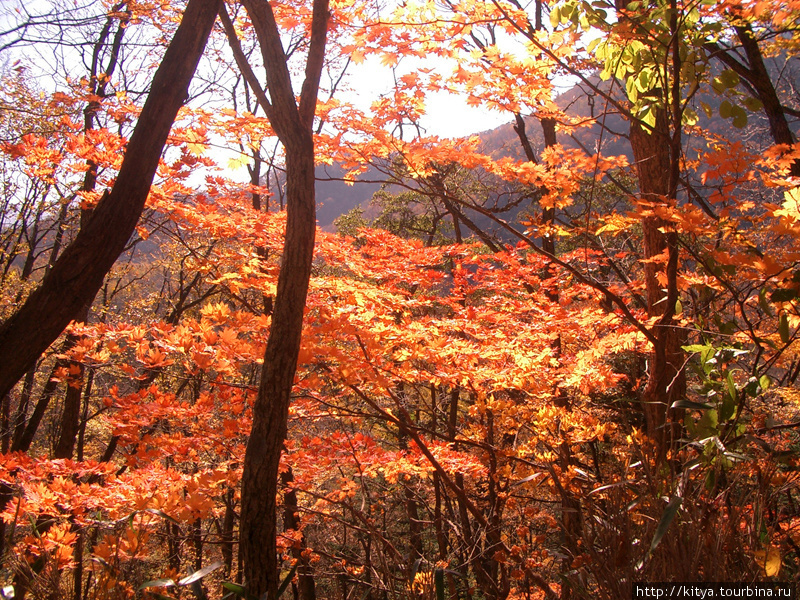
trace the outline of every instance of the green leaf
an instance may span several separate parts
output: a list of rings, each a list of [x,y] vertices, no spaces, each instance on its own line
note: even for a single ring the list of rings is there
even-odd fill
[[[222,587],[228,590],[241,597],[246,597],[247,593],[245,588],[241,585],[231,582],[222,582]]]
[[[167,578],[162,579],[150,580],[141,584],[138,588],[140,591],[146,588],[163,587],[172,587],[176,585],[176,583],[173,579]]]
[[[761,389],[765,391],[768,390],[771,384],[771,380],[769,376],[767,375],[762,375],[759,380],[759,384],[761,388]]]
[[[729,370],[726,375],[727,392],[731,400],[736,401],[738,397],[736,386],[732,376],[732,374]]]
[[[655,127],[656,119],[656,113],[652,109],[652,107],[648,106],[642,111],[639,115],[640,120],[651,128]]]
[[[605,23],[608,18],[608,14],[606,10],[601,8],[596,10],[591,13],[596,17],[593,19],[594,23]]]
[[[682,503],[682,498],[679,496],[673,496],[670,500],[660,520],[650,546],[649,552],[652,553],[661,541],[674,518]]]
[[[638,100],[640,95],[637,87],[635,83],[636,81],[634,77],[629,77],[626,81],[626,89],[628,98],[632,103],[636,103]]]
[[[214,563],[203,568],[180,580],[178,583],[179,586],[187,586],[223,566],[223,562],[218,561]]]
[[[251,594],[249,594],[244,586],[231,582],[222,582],[222,587],[228,590],[233,594],[237,596],[246,600],[259,600]]]
[[[551,9],[550,14],[550,22],[552,27],[555,28],[560,24],[561,20],[561,12],[560,7],[556,6]]]
[[[693,345],[685,345],[681,347],[685,352],[692,353],[701,353],[713,347],[709,345],[691,344]]]
[[[278,590],[277,597],[280,598],[284,592],[285,592],[293,578],[296,572],[299,563],[295,563],[290,570],[286,577],[281,584]]]
[[[740,81],[739,76],[732,70],[724,70],[719,76],[719,78],[724,85],[728,88],[732,88],[738,85]]]
[[[649,90],[650,77],[650,73],[647,69],[641,71],[636,78],[636,84],[639,91],[643,92]]]
[[[735,396],[732,397],[730,391],[730,382],[728,385],[728,393],[723,396],[719,412],[719,419],[723,421],[728,421],[735,415],[736,403]],[[734,394],[736,393],[734,387]]]
[[[766,286],[759,291],[758,303],[763,312],[769,316],[773,316],[772,308],[767,299],[767,291]]]
[[[718,414],[716,409],[712,409],[704,412],[697,424],[698,434],[702,436],[713,434],[717,431],[719,425],[718,418]]]
[[[734,127],[738,128],[742,128],[746,126],[748,121],[748,117],[746,111],[738,105],[733,105],[732,112],[733,119],[732,123]]]
[[[686,399],[682,399],[676,401],[672,403],[671,408],[683,409],[700,410],[709,410],[714,408],[714,406],[710,404],[706,403],[702,403],[691,401]]]
[[[202,585],[202,583],[199,579],[192,582],[189,586],[195,596],[197,600],[209,600],[209,599]]]
[[[788,319],[786,313],[782,313],[780,318],[779,327],[779,331],[780,339],[784,344],[789,342],[790,337],[790,332],[789,328]]]
[[[744,105],[752,112],[760,112],[763,108],[763,103],[757,98],[751,96],[747,96],[744,100]]]
[[[724,100],[719,107],[719,113],[722,118],[727,119],[733,117],[733,106],[728,100]]]

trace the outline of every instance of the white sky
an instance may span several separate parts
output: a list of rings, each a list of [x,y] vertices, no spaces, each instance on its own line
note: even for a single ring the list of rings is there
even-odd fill
[[[513,120],[513,115],[468,105],[464,99],[452,94],[442,92],[428,95],[426,102],[427,113],[420,122],[428,134],[443,137],[461,137],[491,129]],[[343,93],[339,97],[355,104],[360,108],[365,109],[382,94],[392,93],[393,87],[392,69],[381,64],[378,58],[370,57],[361,64],[350,66],[349,83],[356,93]],[[438,63],[442,69],[449,69],[442,60],[432,62],[411,61],[407,59],[396,68],[398,78],[420,66],[433,67]]]

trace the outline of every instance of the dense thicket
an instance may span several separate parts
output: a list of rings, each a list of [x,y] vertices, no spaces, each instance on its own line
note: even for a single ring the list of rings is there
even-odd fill
[[[191,2],[186,5],[86,3],[68,17],[55,2],[41,14],[10,10],[0,24],[0,284],[3,324],[0,328],[0,509],[1,580],[20,598],[224,597],[369,598],[624,598],[637,581],[796,581],[800,573],[800,517],[797,506],[800,292],[800,205],[796,7],[793,3],[653,2],[409,2],[382,8],[369,2]],[[365,173],[385,184],[369,204],[340,217],[336,234],[315,229],[314,165],[333,164],[350,181]],[[443,140],[422,129],[427,96],[445,92],[463,95],[470,104],[508,113],[509,126],[477,136]],[[394,87],[364,110],[353,68],[365,62],[393,69]]]

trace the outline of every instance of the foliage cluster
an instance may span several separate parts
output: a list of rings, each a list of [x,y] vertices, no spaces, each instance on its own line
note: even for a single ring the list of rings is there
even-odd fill
[[[340,221],[341,235],[318,231],[280,474],[278,547],[281,577],[296,598],[491,599],[630,598],[634,581],[800,580],[800,516],[797,493],[800,413],[800,151],[795,134],[796,2],[537,2],[528,10],[514,0],[399,3],[383,15],[370,3],[331,2],[329,84],[317,106],[316,161],[344,165],[353,177],[371,165],[386,173],[387,188],[373,199],[381,213],[369,223],[356,211]],[[218,36],[202,76],[209,79],[177,116],[138,230],[91,304],[0,403],[0,577],[21,598],[228,597],[247,594],[239,545],[244,460],[275,303],[287,224],[280,152],[265,156],[276,136]],[[115,180],[140,103],[130,83],[179,19],[181,9],[157,3],[94,4],[94,43],[70,50],[94,58],[89,73],[38,89],[25,62],[4,69],[0,88],[0,298],[7,318],[45,277]],[[482,148],[478,138],[441,140],[419,129],[427,92],[464,92],[471,103],[509,112],[523,153],[512,156]],[[334,95],[344,65],[376,58],[388,67],[435,56],[454,68],[399,71],[393,92],[362,111]],[[309,48],[310,4],[272,1],[290,65]],[[253,23],[230,2],[233,31],[251,56]],[[565,74],[579,82],[580,102],[560,106],[554,81]],[[210,146],[229,144],[240,156],[220,168]],[[12,28],[0,35],[17,45],[41,43]],[[229,180],[225,168],[248,167],[249,186]],[[144,32],[145,44],[122,46],[128,29]],[[29,15],[31,32],[45,22]],[[541,142],[526,127],[542,127]]]

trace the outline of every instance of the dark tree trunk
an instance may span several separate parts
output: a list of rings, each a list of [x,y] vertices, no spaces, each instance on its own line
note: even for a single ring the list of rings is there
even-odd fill
[[[72,459],[75,445],[79,429],[83,383],[84,367],[80,362],[70,361],[70,368],[76,370],[75,374],[70,373],[67,380],[67,387],[65,392],[59,439],[54,449],[54,459]],[[87,315],[82,315],[85,321]]]
[[[187,96],[188,88],[221,4],[221,0],[190,0],[181,23],[154,77],[149,95],[128,145],[114,188],[102,198],[86,226],[66,249],[37,289],[29,297],[23,306],[0,327],[0,396],[6,394],[97,292],[105,276],[123,250],[142,212],[166,139],[176,115]]]
[[[754,32],[749,23],[735,28],[739,40],[747,60],[746,65],[737,58],[741,56],[730,49],[715,43],[706,44],[706,49],[726,66],[738,74],[745,82],[749,92],[762,103],[764,112],[768,120],[771,136],[775,144],[786,145],[791,145],[795,143],[795,137],[789,126],[783,106],[764,62],[762,53]],[[800,161],[796,160],[791,164],[791,176],[800,177]]]
[[[253,409],[253,423],[244,461],[242,486],[241,539],[245,569],[245,580],[249,591],[258,597],[268,591],[270,600],[277,596],[279,570],[277,551],[276,500],[280,457],[287,430],[288,411],[299,351],[303,316],[311,269],[316,226],[315,211],[313,142],[309,130],[305,146],[301,151],[287,149],[287,230],[272,320],[263,366],[258,396]]]
[[[249,593],[259,598],[266,593],[269,600],[276,600],[280,576],[280,567],[276,544],[277,538],[276,502],[280,458],[287,431],[288,413],[301,339],[302,323],[312,264],[316,226],[313,125],[320,79],[323,65],[329,15],[328,0],[315,0],[312,13],[311,36],[303,84],[298,105],[293,89],[279,30],[270,3],[253,0],[244,1],[257,36],[267,74],[268,99],[242,52],[229,18],[224,8],[220,15],[236,60],[285,149],[287,178],[287,225],[271,325],[264,358],[258,395],[253,408],[253,422],[243,464],[240,546],[244,563],[245,582]]]
[[[226,507],[221,526],[220,536],[221,548],[221,553],[223,558],[224,570],[224,577],[229,580],[232,573],[234,548],[235,544],[233,535],[235,518],[234,505],[234,488],[228,488],[225,497],[225,503]]]

